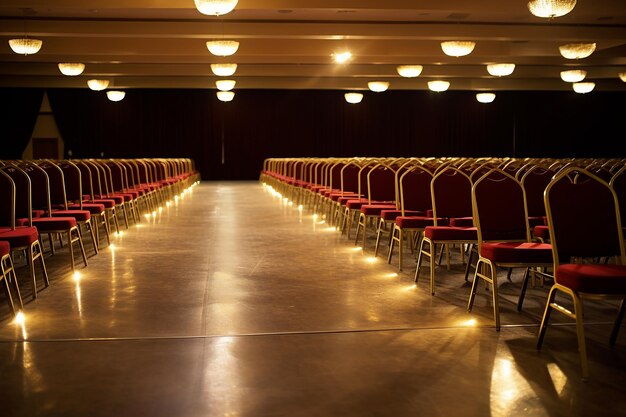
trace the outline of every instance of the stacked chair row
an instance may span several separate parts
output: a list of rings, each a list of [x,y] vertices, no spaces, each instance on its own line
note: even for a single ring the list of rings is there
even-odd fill
[[[141,220],[142,215],[153,215],[157,209],[199,180],[199,175],[194,169],[193,161],[189,159],[110,159],[104,160],[8,160],[0,161],[0,250],[2,257],[2,280],[11,310],[15,314],[24,307],[13,263],[13,254],[24,256],[29,270],[33,300],[38,295],[37,275],[41,276],[44,288],[50,285],[44,259],[48,252],[53,255],[67,242],[71,269],[75,269],[74,248],[78,248],[85,268],[89,262],[83,241],[83,236],[88,235],[95,256],[104,245],[110,245],[110,235],[113,229],[119,234],[121,226],[127,229]],[[43,238],[47,238],[47,251],[44,247]],[[14,303],[12,293],[16,296],[17,308]]]
[[[446,265],[450,270],[450,250],[459,247],[467,282],[475,258],[473,280],[467,306],[468,311],[472,310],[479,282],[484,282],[491,290],[495,329],[500,330],[498,270],[505,269],[510,280],[512,268],[523,268],[524,272],[517,308],[521,312],[527,285],[537,279],[553,281],[541,324],[537,347],[541,347],[551,310],[556,310],[576,320],[583,378],[588,375],[582,315],[582,298],[614,298],[620,302],[610,341],[614,345],[624,315],[626,294],[626,258],[621,220],[626,213],[626,160],[620,159],[416,158],[272,158],[265,161],[260,180],[298,205],[305,206],[349,238],[355,226],[355,244],[367,249],[368,225],[376,227],[373,255],[377,256],[384,241],[388,244],[387,260],[390,264],[397,246],[400,271],[403,266],[403,247],[406,241],[416,257],[415,282],[417,282],[424,263],[428,261],[431,294],[435,294],[436,268],[446,254]],[[569,308],[554,301],[557,291],[568,295],[574,306]]]

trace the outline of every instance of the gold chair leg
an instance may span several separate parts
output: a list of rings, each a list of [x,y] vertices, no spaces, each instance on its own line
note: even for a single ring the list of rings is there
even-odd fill
[[[626,309],[626,301],[623,299],[620,304],[615,322],[610,336],[609,343],[611,346],[615,346],[616,341]]]

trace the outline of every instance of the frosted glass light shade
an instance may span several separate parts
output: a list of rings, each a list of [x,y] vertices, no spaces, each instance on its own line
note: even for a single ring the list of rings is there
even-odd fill
[[[233,64],[229,63],[230,64],[211,64],[211,69],[213,73],[217,76],[230,76],[234,74],[237,68],[237,64]]]
[[[562,56],[567,59],[580,59],[589,57],[596,49],[596,43],[573,43],[559,46],[559,50]]]
[[[396,68],[399,75],[403,77],[409,78],[413,78],[418,76],[422,73],[423,67],[422,65],[403,65]]]
[[[85,68],[85,64],[81,63],[59,63],[58,66],[59,69],[62,74],[68,76],[76,76],[82,74]]]
[[[349,92],[351,93],[345,93],[344,97],[347,102],[353,104],[357,104],[361,102],[363,98],[363,94],[361,93]]]
[[[42,40],[29,38],[21,38],[19,39],[10,39],[8,42],[10,47],[15,53],[25,55],[35,54],[41,49],[43,42]]]
[[[368,82],[368,87],[371,91],[376,92],[382,92],[386,91],[389,87],[390,83],[389,82],[381,81],[371,81],[373,82]]]
[[[218,99],[223,102],[228,102],[232,101],[235,95],[235,93],[231,91],[218,91],[216,94]]]
[[[114,102],[118,102],[124,99],[125,95],[124,91],[115,90],[111,90],[106,93],[109,100]]]
[[[624,82],[626,82],[626,72],[623,72],[618,74],[620,79]]]
[[[587,71],[583,70],[567,70],[565,71],[561,71],[560,74],[562,80],[566,82],[579,82],[585,79],[586,75],[587,75]]]
[[[212,41],[207,41],[206,45],[210,53],[217,56],[230,56],[236,53],[239,47],[239,42],[232,40],[216,40]]]
[[[458,57],[469,55],[473,51],[475,47],[476,43],[472,41],[447,41],[441,43],[441,47],[444,53],[449,56]]]
[[[481,103],[490,103],[494,101],[496,97],[495,93],[477,93],[476,96],[477,101]]]
[[[200,13],[207,15],[212,15],[217,16],[226,14],[232,11],[236,6],[239,0],[194,0],[196,7]]]
[[[578,83],[573,83],[573,88],[576,93],[578,93],[583,94],[591,92],[595,87],[595,83],[593,82],[582,82]]]
[[[511,75],[515,68],[515,64],[511,63],[498,63],[492,64],[487,65],[487,70],[490,75],[499,77]]]
[[[537,17],[548,18],[550,19],[563,16],[571,12],[576,5],[576,0],[532,0],[528,2],[527,6],[530,12]]]
[[[89,88],[94,91],[99,91],[103,90],[107,88],[109,84],[109,80],[103,79],[91,79],[87,81],[87,83]]]
[[[217,80],[215,84],[219,91],[228,91],[232,90],[235,86],[236,82],[235,80]]]
[[[436,80],[434,81],[429,81],[428,83],[428,87],[431,91],[438,92],[443,92],[449,89],[450,84],[448,81]]]

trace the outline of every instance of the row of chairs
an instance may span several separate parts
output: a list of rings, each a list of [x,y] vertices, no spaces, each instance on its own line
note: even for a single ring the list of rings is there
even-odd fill
[[[406,239],[417,254],[415,277],[417,283],[423,261],[429,260],[431,293],[435,294],[435,266],[445,251],[448,269],[451,247],[459,246],[462,260],[468,256],[464,278],[468,281],[472,256],[477,258],[472,285],[468,300],[468,311],[472,310],[478,284],[484,281],[491,289],[495,328],[500,331],[500,321],[497,270],[506,269],[509,280],[512,268],[525,268],[517,309],[521,311],[526,289],[531,278],[554,279],[542,321],[538,342],[540,348],[551,311],[556,310],[576,319],[583,377],[588,375],[582,323],[582,298],[615,298],[621,301],[610,342],[615,343],[623,315],[626,295],[626,265],[621,219],[626,207],[626,162],[619,159],[574,159],[450,158],[272,158],[265,161],[261,179],[298,204],[306,205],[348,236],[358,216],[355,243],[365,248],[367,224],[377,224],[374,254],[378,254],[383,235],[389,233],[388,263],[392,259],[395,245],[399,247],[399,267],[402,268],[402,245]],[[574,304],[574,312],[555,301],[556,291],[569,295]]]
[[[23,256],[29,268],[33,300],[38,296],[36,264],[45,288],[50,285],[44,258],[45,251],[43,237],[47,236],[48,250],[52,255],[67,242],[71,269],[75,270],[74,247],[78,248],[85,268],[89,261],[83,242],[85,232],[91,240],[94,255],[99,253],[103,239],[109,246],[111,230],[120,233],[120,223],[127,229],[133,224],[140,222],[142,215],[149,216],[165,203],[199,180],[199,174],[195,171],[193,161],[189,159],[78,159],[74,160],[10,160],[0,161],[0,194],[2,198],[0,205],[0,253],[2,257],[2,279],[11,311],[15,314],[24,307],[13,262],[13,254]],[[17,307],[13,301],[12,291],[16,295]]]

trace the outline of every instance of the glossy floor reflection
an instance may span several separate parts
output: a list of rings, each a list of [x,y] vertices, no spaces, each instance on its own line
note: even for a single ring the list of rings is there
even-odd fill
[[[512,282],[502,281],[502,332],[494,331],[488,292],[481,291],[472,314],[465,311],[469,287],[463,280],[461,265],[453,255],[452,271],[437,270],[437,296],[431,297],[425,273],[418,286],[413,285],[414,259],[407,254],[402,274],[380,256],[372,259],[372,239],[363,251],[320,220],[271,194],[257,183],[203,183],[173,205],[114,239],[115,249],[103,249],[76,278],[70,273],[64,251],[47,259],[52,283],[35,301],[27,301],[23,326],[11,320],[3,299],[0,314],[0,400],[2,415],[125,416],[382,416],[427,415],[512,416],[626,415],[626,337],[623,332],[613,350],[607,344],[615,304],[590,302],[586,312],[591,381],[582,383],[580,376],[574,327],[556,314],[540,354],[533,346],[548,287],[530,288],[522,314],[515,309],[521,276],[514,273]],[[31,290],[27,282],[22,282],[26,300]]]

